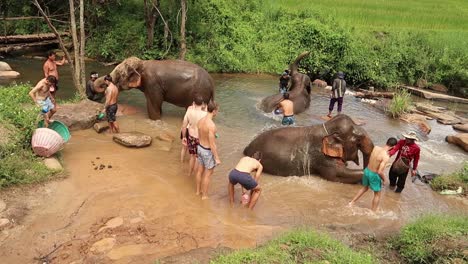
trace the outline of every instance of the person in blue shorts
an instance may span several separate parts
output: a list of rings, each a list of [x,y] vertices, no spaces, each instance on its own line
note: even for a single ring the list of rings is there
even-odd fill
[[[234,203],[234,197],[235,191],[234,186],[239,184],[245,189],[251,192],[250,196],[250,200],[247,198],[246,206],[252,210],[256,204],[261,192],[261,189],[258,183],[260,177],[263,169],[263,167],[260,162],[262,155],[260,152],[256,152],[250,157],[245,156],[241,159],[233,170],[229,174],[229,183],[228,188],[229,192],[230,204],[233,205]],[[253,172],[256,171],[254,178],[251,176],[251,172]],[[246,193],[242,196],[248,196]]]
[[[385,167],[389,159],[389,155],[388,153],[397,143],[397,139],[392,137],[388,139],[386,145],[382,147],[375,146],[371,153],[368,166],[364,170],[362,181],[363,186],[349,204],[351,206],[370,188],[374,193],[374,197],[372,203],[372,210],[375,211],[377,210],[380,200],[382,183],[386,183],[384,172]]]

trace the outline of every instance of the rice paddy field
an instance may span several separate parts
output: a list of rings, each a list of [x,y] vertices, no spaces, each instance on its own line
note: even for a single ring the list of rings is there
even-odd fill
[[[429,34],[433,43],[438,46],[442,47],[457,48],[462,52],[468,52],[468,0],[266,0],[264,9],[269,10],[281,9],[288,10],[308,11],[322,15],[332,17],[339,23],[349,28],[366,32],[386,32],[403,31],[424,32]]]

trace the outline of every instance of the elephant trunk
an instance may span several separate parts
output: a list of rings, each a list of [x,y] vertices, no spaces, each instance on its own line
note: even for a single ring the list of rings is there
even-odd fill
[[[337,180],[338,182],[351,184],[358,183],[362,180],[363,172],[363,170],[359,169],[358,170],[346,168],[345,166],[344,166],[337,169]]]
[[[374,146],[374,145],[372,141],[369,136],[365,130],[359,127],[358,129],[361,135],[361,139],[358,148],[359,146],[359,150],[363,153],[363,168],[365,168],[368,166],[371,153],[372,153]]]
[[[290,75],[293,76],[293,75],[298,73],[299,62],[305,57],[309,55],[311,53],[308,51],[304,51],[306,52],[301,53],[290,66]]]

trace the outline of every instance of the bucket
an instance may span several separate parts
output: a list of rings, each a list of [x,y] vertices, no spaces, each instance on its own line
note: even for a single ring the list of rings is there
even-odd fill
[[[53,121],[53,122],[49,124],[48,128],[58,133],[62,138],[64,142],[68,142],[71,137],[71,135],[66,125],[58,121]],[[44,127],[44,120],[41,120],[38,124],[39,129]]]
[[[45,157],[50,157],[62,148],[65,142],[61,135],[55,131],[51,129],[47,128],[39,128],[34,131],[31,143],[34,153],[40,156]]]

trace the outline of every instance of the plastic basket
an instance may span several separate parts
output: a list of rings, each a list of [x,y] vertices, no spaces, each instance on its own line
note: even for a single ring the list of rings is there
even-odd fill
[[[50,157],[62,148],[65,142],[60,134],[53,130],[48,128],[39,128],[34,131],[31,143],[33,151],[38,155],[44,157]]]
[[[71,137],[71,135],[66,125],[58,121],[53,121],[53,122],[49,124],[48,128],[53,130],[57,132],[62,138],[65,141],[63,142],[68,142]],[[38,124],[39,129],[44,127],[44,120],[41,120]]]

